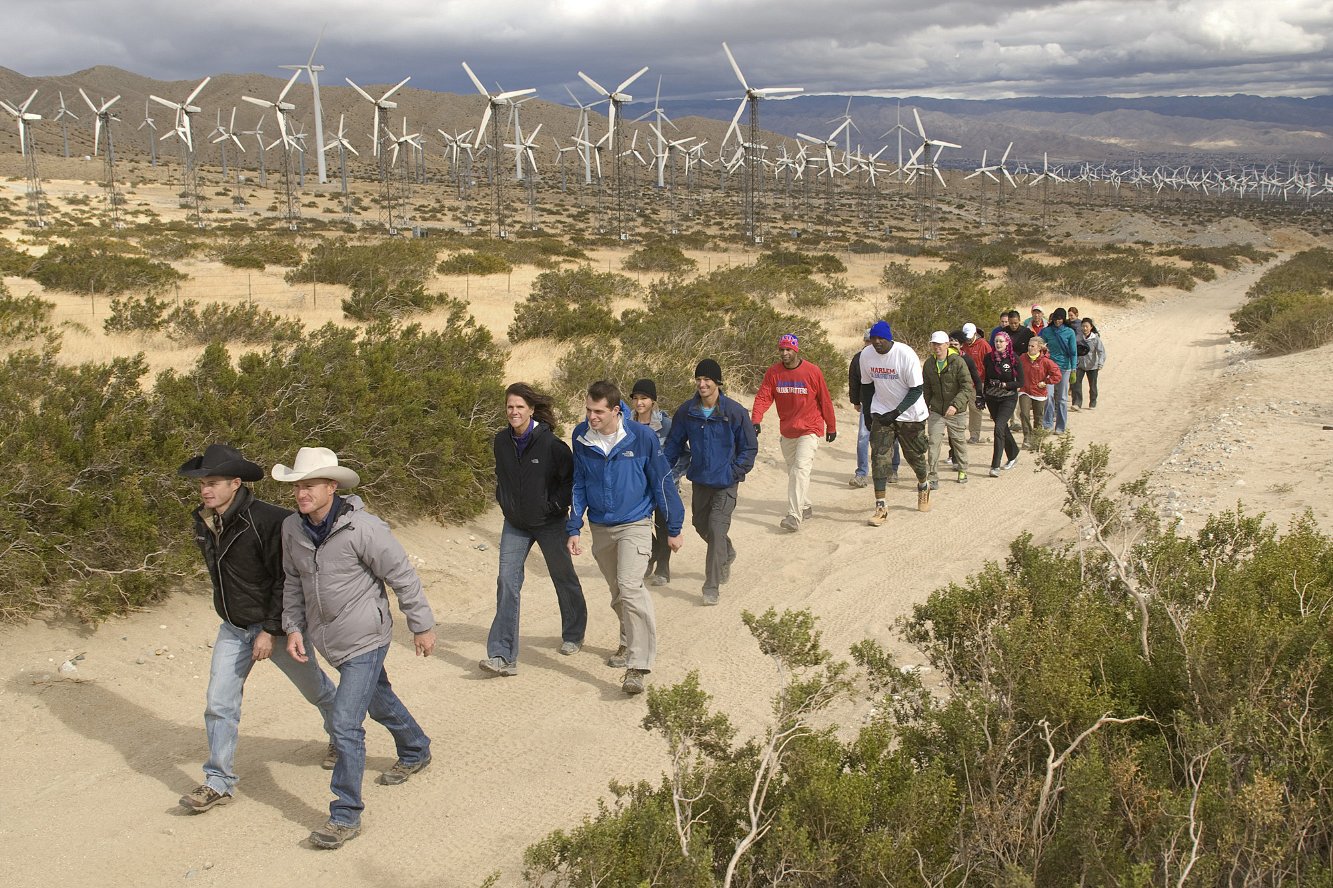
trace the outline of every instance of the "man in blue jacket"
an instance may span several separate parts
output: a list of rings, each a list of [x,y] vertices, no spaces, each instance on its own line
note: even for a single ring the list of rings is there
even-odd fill
[[[585,405],[587,419],[574,429],[572,446],[574,465],[571,512],[566,526],[569,553],[581,555],[580,535],[585,510],[591,527],[592,553],[611,591],[611,605],[620,623],[620,645],[607,665],[626,669],[621,689],[630,696],[644,692],[644,675],[651,671],[657,650],[653,602],[644,582],[651,550],[654,509],[667,514],[668,544],[672,551],[680,550],[684,510],[670,467],[664,458],[655,432],[649,427],[628,419],[629,410],[615,384],[600,380],[589,387]]]
[[[665,449],[666,460],[672,465],[685,453],[690,453],[690,465],[685,477],[692,483],[691,523],[707,544],[706,566],[703,599],[704,605],[717,605],[719,598],[719,587],[729,579],[730,567],[737,556],[728,535],[737,499],[738,485],[753,467],[758,451],[757,436],[748,411],[736,401],[721,394],[722,374],[717,360],[703,359],[695,369],[697,395],[677,408]]]
[[[1070,379],[1077,366],[1077,349],[1075,332],[1067,325],[1067,314],[1065,308],[1057,308],[1050,314],[1050,324],[1042,331],[1042,337],[1047,342],[1051,358],[1061,370],[1061,380],[1048,395],[1042,425],[1049,430],[1053,428],[1056,434],[1065,434],[1068,417]]]

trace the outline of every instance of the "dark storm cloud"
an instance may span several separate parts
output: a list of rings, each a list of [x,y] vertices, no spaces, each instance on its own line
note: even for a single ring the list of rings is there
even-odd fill
[[[1333,74],[1328,34],[1333,33],[1333,1],[1272,0],[1261,7],[1247,0],[1092,0],[1040,3],[940,2],[736,2],[556,0],[550,2],[401,0],[390,3],[273,1],[202,5],[146,0],[118,3],[48,0],[7,11],[8,30],[21,38],[8,44],[3,64],[26,74],[58,74],[106,63],[158,78],[191,79],[210,73],[277,72],[276,65],[303,62],[322,26],[328,25],[318,60],[327,66],[326,81],[395,82],[411,73],[415,87],[472,92],[459,62],[466,59],[489,87],[539,88],[546,99],[567,100],[562,83],[590,100],[593,94],[575,75],[580,68],[610,88],[645,64],[652,69],[632,89],[637,98],[650,97],[661,75],[664,97],[731,97],[739,88],[719,44],[727,40],[752,86],[801,86],[812,92],[874,92],[984,98],[1011,95],[1161,94],[1250,92],[1277,96],[1326,93]]]

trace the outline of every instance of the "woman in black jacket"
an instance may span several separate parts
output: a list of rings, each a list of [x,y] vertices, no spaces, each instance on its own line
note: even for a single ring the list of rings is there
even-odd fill
[[[993,452],[989,476],[998,478],[1001,470],[1014,467],[1020,449],[1010,428],[1010,422],[1018,402],[1018,392],[1021,386],[1020,367],[1013,350],[1010,338],[1007,333],[1000,331],[995,334],[992,352],[985,357],[985,371],[984,402],[994,423]],[[1008,459],[1001,464],[1002,456]]]
[[[554,432],[556,421],[550,400],[525,383],[514,383],[506,389],[507,426],[495,435],[496,499],[505,517],[500,538],[496,613],[487,640],[487,657],[478,664],[484,672],[505,676],[517,674],[518,629],[525,560],[535,542],[541,549],[557,595],[562,621],[561,654],[571,655],[581,650],[587,619],[585,599],[568,550],[565,524],[572,497],[573,461],[570,449]]]

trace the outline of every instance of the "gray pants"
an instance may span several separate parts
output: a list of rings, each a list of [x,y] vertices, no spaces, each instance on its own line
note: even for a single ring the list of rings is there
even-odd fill
[[[982,431],[983,421],[986,411],[978,407],[974,400],[969,402],[967,411],[968,419],[968,436],[969,442],[975,441],[980,444],[980,436]]]
[[[618,617],[620,628],[619,643],[627,648],[627,667],[650,672],[655,659],[656,647],[655,614],[651,595],[643,581],[652,549],[652,516],[636,522],[610,526],[591,524],[592,553],[610,589],[612,608]]]
[[[734,484],[725,488],[714,488],[692,482],[691,511],[692,525],[707,545],[704,592],[716,592],[729,572],[729,566],[735,558],[735,551],[728,535],[737,500],[738,485]]]
[[[967,418],[961,414],[946,416],[931,411],[928,420],[929,452],[929,467],[928,478],[932,481],[938,481],[938,467],[941,445],[946,432],[957,463],[957,471],[965,473],[968,467]]]

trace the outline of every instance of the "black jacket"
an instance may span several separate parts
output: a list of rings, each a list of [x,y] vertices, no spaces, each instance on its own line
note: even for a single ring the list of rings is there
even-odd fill
[[[204,523],[202,505],[193,512],[195,538],[201,550],[213,584],[215,610],[222,619],[242,629],[258,623],[270,634],[282,635],[281,621],[285,575],[282,564],[281,527],[290,510],[256,499],[250,489],[242,485],[223,517],[223,531],[218,537]]]
[[[852,357],[849,364],[849,379],[848,394],[852,406],[860,407],[861,380],[860,360],[861,350],[858,350]]]
[[[508,426],[500,430],[493,439],[496,470],[496,500],[508,522],[518,528],[535,529],[555,520],[565,521],[571,504],[574,464],[570,447],[554,435],[549,426],[537,422],[531,434],[531,439],[520,457]]]

